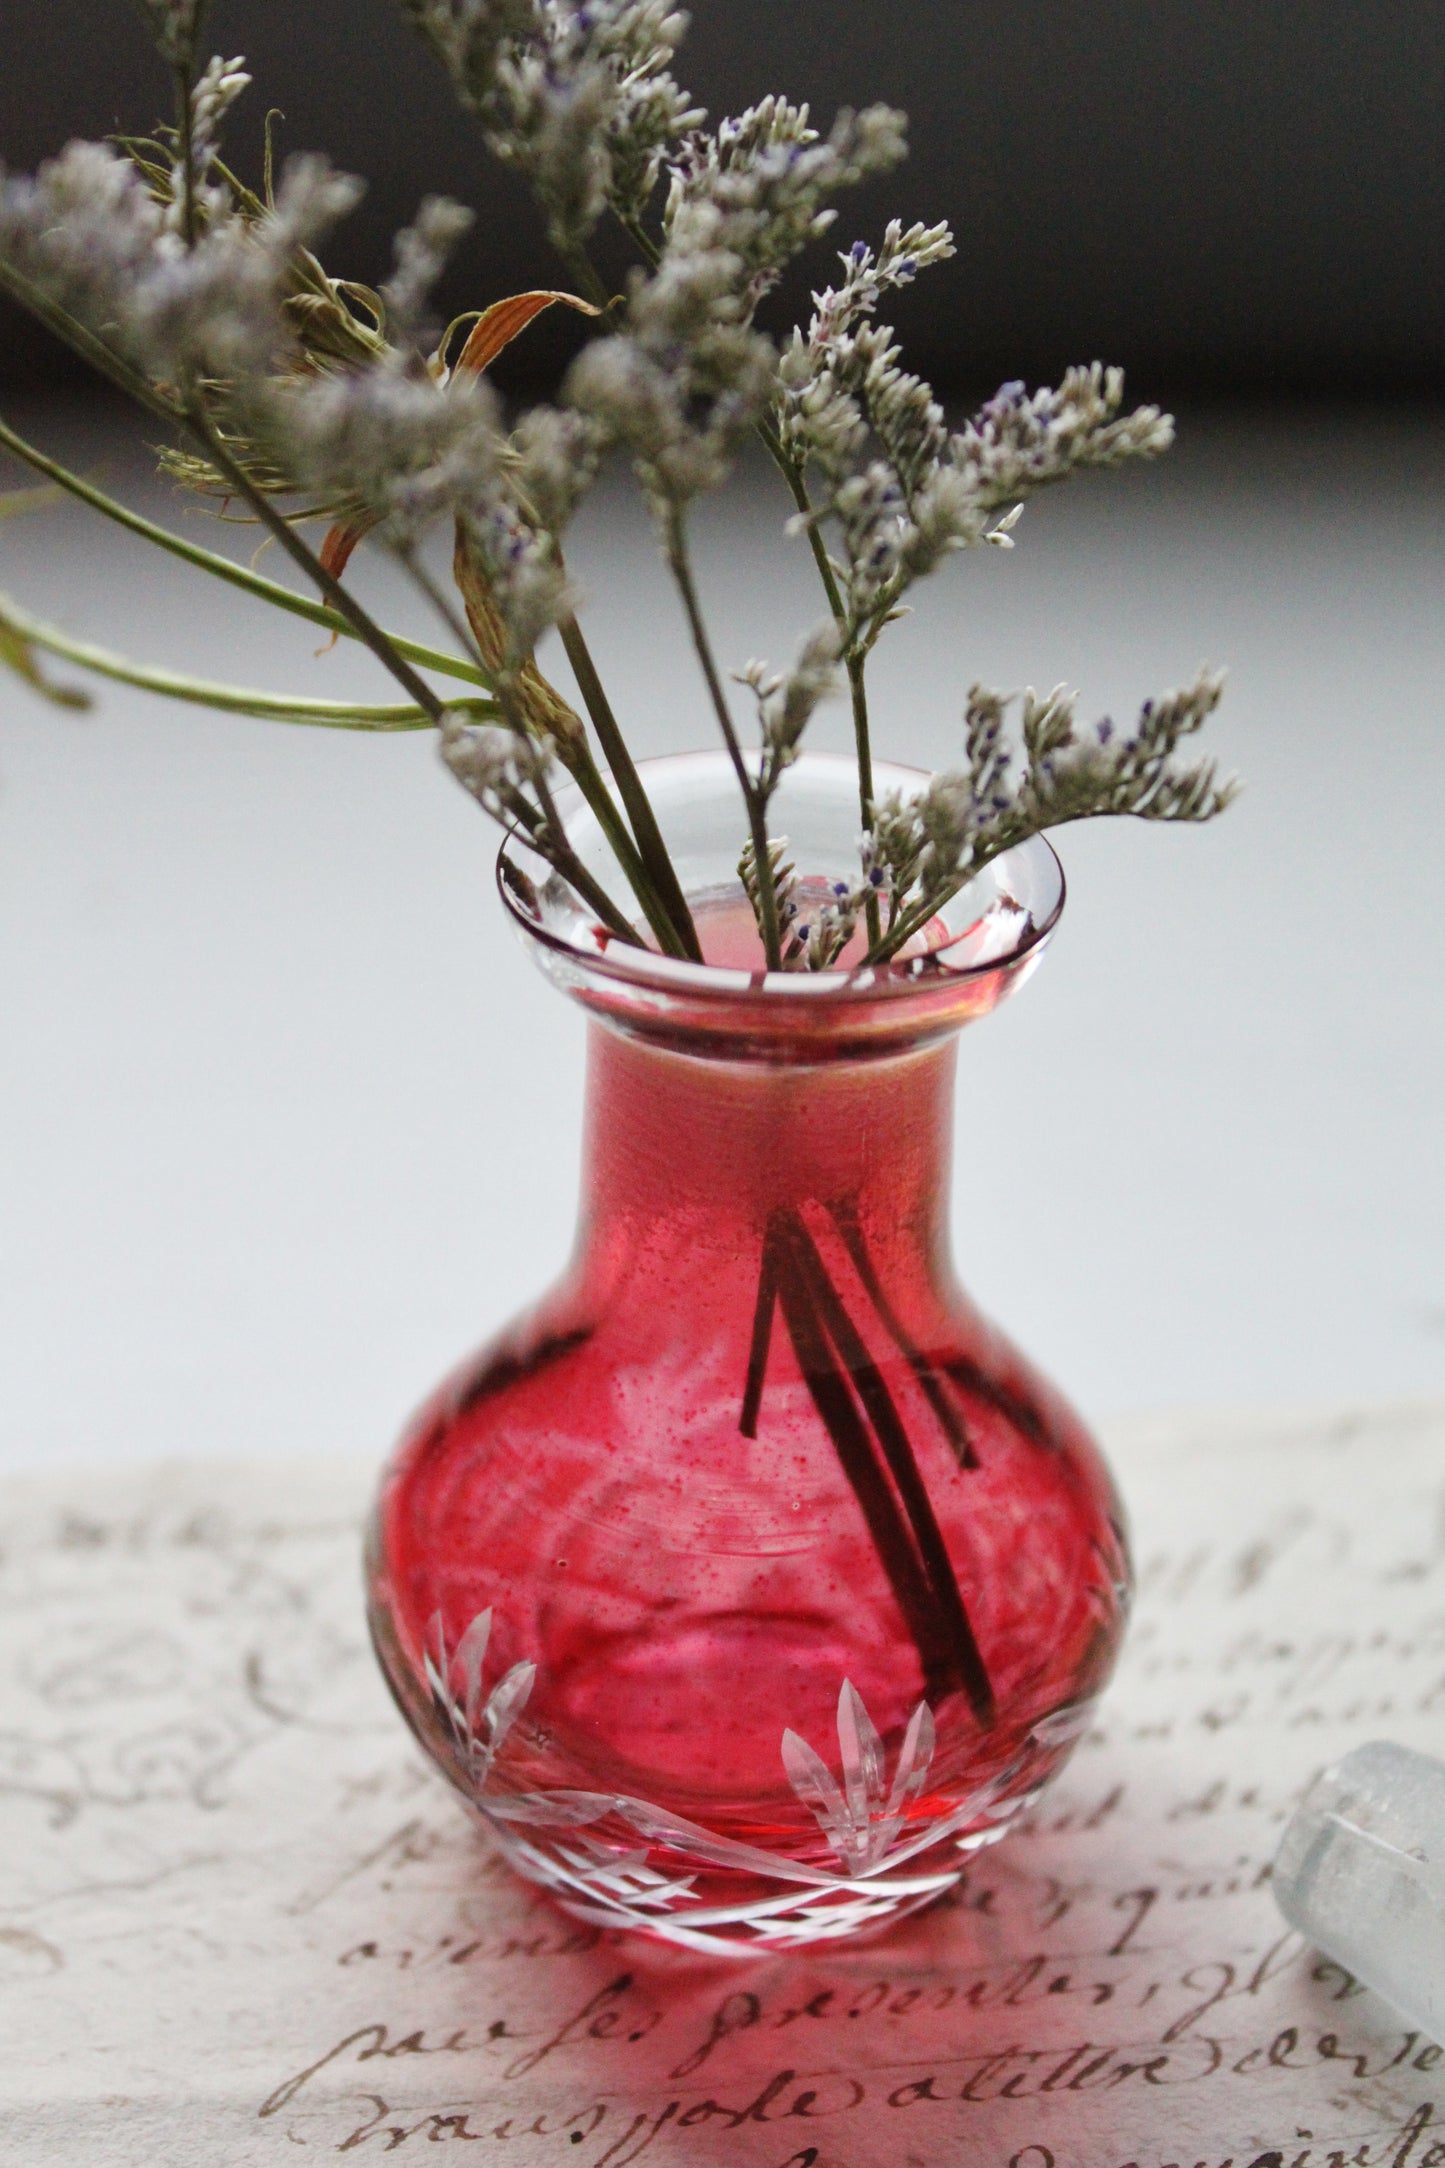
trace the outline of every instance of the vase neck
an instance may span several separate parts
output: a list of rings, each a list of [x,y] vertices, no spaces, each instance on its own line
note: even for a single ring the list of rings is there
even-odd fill
[[[955,1045],[952,1039],[903,1054],[796,1066],[700,1058],[592,1023],[589,1044],[588,1101],[581,1237],[584,1255],[599,1242],[611,1248],[620,1236],[652,1245],[695,1240],[698,1228],[711,1229],[710,1250],[722,1225],[760,1235],[777,1213],[852,1214],[865,1227],[880,1271],[892,1255],[926,1262],[931,1276],[946,1270]]]

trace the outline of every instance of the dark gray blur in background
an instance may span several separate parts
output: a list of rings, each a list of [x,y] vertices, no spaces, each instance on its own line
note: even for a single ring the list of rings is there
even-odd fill
[[[1445,202],[1445,8],[1436,0],[808,0],[696,0],[679,76],[715,115],[777,88],[812,100],[816,114],[882,97],[913,116],[914,162],[874,200],[845,205],[839,237],[875,229],[889,210],[954,222],[960,259],[904,298],[910,358],[950,394],[966,396],[1003,376],[1052,377],[1068,362],[1101,357],[1125,363],[1139,392],[1384,397],[1439,392],[1445,355],[1445,292],[1439,246]],[[258,79],[232,129],[232,155],[254,164],[265,105],[285,111],[284,146],[320,149],[373,183],[368,200],[331,255],[334,271],[370,277],[387,261],[387,237],[429,188],[452,192],[479,209],[479,227],[453,288],[459,308],[553,275],[525,190],[495,166],[428,55],[389,0],[216,0],[209,43],[249,58]],[[0,159],[29,168],[71,135],[146,126],[166,112],[167,87],[129,0],[8,0],[0,62]],[[66,366],[39,335],[9,315],[0,320],[0,377],[38,379]],[[561,360],[568,329],[551,321],[532,334],[511,370],[543,375]]]

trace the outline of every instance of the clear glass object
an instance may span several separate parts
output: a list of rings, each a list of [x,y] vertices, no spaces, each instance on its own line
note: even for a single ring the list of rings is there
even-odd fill
[[[1000,1836],[1069,1752],[1112,1668],[1127,1606],[1129,1569],[1120,1509],[1099,1452],[1070,1408],[978,1313],[955,1282],[948,1238],[955,1040],[1033,970],[1064,904],[1059,861],[1041,840],[1001,857],[894,966],[767,975],[736,871],[742,816],[726,760],[705,755],[648,764],[646,780],[711,962],[692,966],[615,942],[515,837],[501,853],[501,891],[539,963],[591,1018],[583,1196],[574,1258],[554,1288],[441,1386],[404,1436],[381,1487],[369,1540],[369,1610],[381,1663],[406,1718],[518,1869],[582,1918],[708,1950],[791,1946],[857,1932],[926,1903],[955,1883],[971,1850]],[[772,825],[817,888],[856,870],[857,778],[851,762],[808,755],[785,780]],[[567,805],[569,833],[599,880],[616,880],[589,813]],[[995,1105],[968,1136],[966,1154],[1026,1148]],[[879,769],[878,791],[920,783],[913,771]]]
[[[1353,1751],[1320,1778],[1290,1821],[1275,1864],[1272,1884],[1284,1916],[1292,1926],[1437,2041],[1445,2041],[1445,1764],[1400,1745],[1373,1742]]]

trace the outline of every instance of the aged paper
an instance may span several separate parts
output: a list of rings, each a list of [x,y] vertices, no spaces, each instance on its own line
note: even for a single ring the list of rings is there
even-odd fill
[[[357,1526],[367,1478],[338,1468],[180,1469],[5,1485],[0,1500],[0,2162],[75,2168],[239,2168],[352,2154],[551,2168],[1064,2168],[1445,2168],[1445,2054],[1282,1929],[1267,1887],[1268,1863],[1290,1805],[1322,1762],[1374,1735],[1445,1753],[1445,1405],[1285,1419],[1181,1420],[1120,1430],[1111,1442],[1133,1511],[1142,1589],[1126,1660],[1101,1724],[1019,1834],[976,1861],[955,1900],[872,1945],[806,1957],[711,1963],[577,1926],[517,1884],[401,1731],[366,1648],[359,1605]]]

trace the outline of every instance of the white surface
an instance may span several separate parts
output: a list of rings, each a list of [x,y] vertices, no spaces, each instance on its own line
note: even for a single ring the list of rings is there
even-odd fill
[[[1440,1746],[1445,1404],[1333,1410],[1317,1421],[1193,1417],[1111,1426],[1107,1440],[1135,1509],[1141,1595],[1119,1675],[1061,1779],[997,1850],[972,1855],[959,1894],[877,1940],[717,1962],[578,1925],[523,1889],[406,1736],[365,1644],[358,1603],[356,1514],[369,1483],[356,1464],[187,1465],[10,1480],[0,1494],[0,2158],[15,2168],[258,2168],[344,2154],[546,2168],[905,2168],[1108,2168],[1119,2162],[1431,2165],[1445,2139],[1439,2049],[1284,1928],[1266,1878],[1283,1823],[1317,1767],[1377,1725],[1423,1749]],[[617,1868],[640,1878],[669,1864],[643,1846]]]
[[[1440,1116],[1445,965],[1445,655],[1440,428],[1430,417],[1227,423],[1200,417],[1161,467],[1087,481],[1026,513],[1016,553],[976,553],[929,589],[877,674],[878,749],[931,764],[950,756],[967,681],[1078,683],[1090,712],[1121,712],[1207,659],[1232,666],[1217,746],[1250,786],[1226,821],[1206,831],[1075,830],[1062,839],[1073,892],[1060,939],[1037,983],[963,1045],[955,1220],[962,1273],[982,1301],[1093,1415],[1144,1404],[1406,1393],[1445,1382],[1445,1165]],[[581,1027],[505,932],[491,885],[493,833],[438,768],[429,738],[378,741],[200,715],[105,687],[93,717],[62,716],[0,682],[0,1462],[382,1449],[412,1401],[554,1272],[570,1240],[581,1084]],[[357,651],[314,659],[314,636],[67,507],[0,529],[0,584],[91,637],[215,675],[325,692],[377,681]],[[707,742],[707,723],[650,540],[629,501],[599,503],[574,553],[604,674],[641,750]],[[801,548],[773,539],[776,497],[741,496],[709,520],[703,555],[723,656],[784,655],[818,612]],[[148,494],[143,468],[72,417],[26,416],[36,432],[100,462],[110,485]],[[383,566],[359,574],[387,614],[420,624]]]

